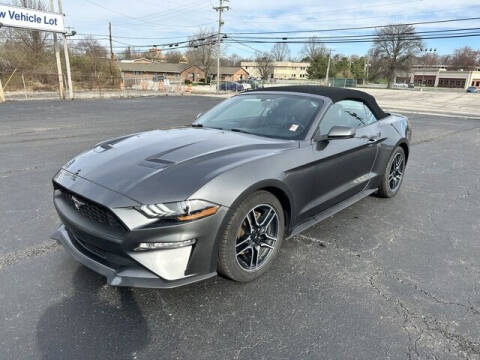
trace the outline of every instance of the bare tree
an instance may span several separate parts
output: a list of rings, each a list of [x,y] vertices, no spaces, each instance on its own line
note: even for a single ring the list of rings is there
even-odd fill
[[[1,52],[4,58],[4,63],[7,64],[7,68],[16,68],[24,70],[40,69],[45,62],[46,58],[45,54],[47,51],[47,41],[48,33],[40,31],[10,28],[6,28],[2,32],[7,39]],[[46,6],[43,0],[13,0],[12,5],[40,10],[46,10]]]
[[[84,64],[80,67],[82,72],[88,71],[91,74],[93,74],[95,79],[97,78],[97,73],[99,72],[104,73],[107,62],[107,49],[101,45],[98,41],[91,36],[87,36],[76,44],[75,49],[80,53],[86,56],[89,61]]]
[[[288,59],[290,55],[290,51],[287,43],[275,43],[271,51],[272,56],[274,61],[284,61]]]
[[[170,51],[165,54],[165,59],[167,63],[179,63],[183,61],[184,59],[184,58],[183,54],[179,51],[173,50],[174,51]]]
[[[215,58],[217,53],[216,38],[217,34],[212,30],[211,31],[205,30],[201,30],[191,37],[189,44],[189,48],[185,54],[189,64],[196,65],[205,73],[206,81],[211,73],[215,63]]]
[[[258,56],[257,57],[255,61],[257,66],[257,69],[262,80],[268,80],[268,79],[272,73],[273,74],[274,69],[273,64],[273,60],[271,54],[267,53],[263,53]]]
[[[376,30],[376,39],[374,43],[374,52],[381,60],[384,73],[387,78],[389,89],[394,81],[397,70],[408,70],[411,66],[412,61],[415,55],[419,52],[422,47],[422,40],[416,33],[414,27],[409,25],[390,25]]]
[[[455,50],[454,53],[449,60],[449,64],[456,68],[461,69],[465,69],[465,70],[474,68],[480,64],[480,51],[474,51],[470,46],[466,46]]]
[[[301,51],[302,56],[303,55],[304,59],[308,61],[312,61],[314,59],[319,56],[324,56],[327,54],[327,50],[325,46],[320,41],[317,37],[312,37],[307,41],[309,42],[305,43]]]
[[[240,56],[234,53],[227,58],[222,58],[222,65],[225,66],[229,66],[236,67],[240,66],[242,59]]]

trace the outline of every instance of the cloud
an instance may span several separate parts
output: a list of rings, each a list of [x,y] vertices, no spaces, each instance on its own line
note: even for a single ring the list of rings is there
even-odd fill
[[[224,30],[228,32],[249,32],[324,29],[358,26],[372,26],[393,23],[432,20],[441,20],[451,18],[468,17],[480,11],[480,3],[476,0],[458,0],[454,2],[434,0],[393,0],[389,1],[365,0],[360,3],[346,0],[338,0],[334,2],[320,2],[316,0],[293,1],[289,0],[231,0],[229,5],[232,9],[224,14],[225,23]],[[137,0],[133,3],[125,0],[91,0],[83,1],[65,0],[65,11],[67,15],[67,22],[80,33],[97,33],[106,34],[109,20],[113,23],[114,36],[128,36],[150,38],[185,37],[194,33],[199,27],[216,29],[217,13],[211,8],[218,2],[211,0],[187,0],[183,3],[174,1]],[[476,22],[449,23],[418,26],[423,30],[476,26]],[[135,44],[155,43],[155,39],[130,39],[123,42]],[[470,38],[456,41],[480,46],[478,38]],[[368,44],[349,46],[354,50],[368,48]],[[230,46],[229,51],[242,49],[249,53],[244,46]],[[262,50],[271,47],[259,45]],[[292,46],[294,52],[298,50],[298,46]],[[344,44],[342,48],[349,47]]]

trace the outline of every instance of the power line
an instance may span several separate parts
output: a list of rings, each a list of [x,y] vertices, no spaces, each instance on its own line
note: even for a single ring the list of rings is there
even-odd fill
[[[378,36],[375,34],[362,34],[360,35],[350,35],[328,36],[302,37],[293,36],[285,37],[276,37],[246,36],[234,37],[235,39],[248,40],[252,39],[255,40],[299,40],[303,39],[310,40],[314,39],[319,41],[326,40],[337,39],[346,38],[344,39],[353,38],[362,38],[367,37]],[[419,34],[442,33],[456,32],[463,31],[476,30],[480,30],[480,27],[474,27],[472,28],[463,28],[453,29],[439,30],[417,31],[410,32],[405,34],[417,35]]]
[[[338,31],[355,30],[360,30],[382,28],[387,27],[393,25],[402,26],[409,26],[420,25],[433,24],[453,22],[468,21],[475,20],[480,20],[480,17],[473,17],[469,18],[462,18],[442,20],[416,22],[397,24],[377,25],[373,26],[353,27],[341,28],[327,29],[305,30],[274,31],[252,32],[230,32],[230,34],[243,35],[269,34],[276,34],[299,33],[305,33],[328,32]]]

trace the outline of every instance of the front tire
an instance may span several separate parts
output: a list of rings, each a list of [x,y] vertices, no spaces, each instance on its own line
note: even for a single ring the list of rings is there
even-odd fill
[[[283,209],[278,199],[268,191],[258,191],[248,196],[233,210],[219,244],[218,273],[235,281],[245,282],[254,280],[268,270],[277,256],[285,233],[285,218]]]
[[[386,167],[384,174],[382,175],[380,187],[377,193],[379,197],[390,198],[395,196],[398,192],[402,184],[406,165],[406,157],[403,148],[399,146],[393,152]]]

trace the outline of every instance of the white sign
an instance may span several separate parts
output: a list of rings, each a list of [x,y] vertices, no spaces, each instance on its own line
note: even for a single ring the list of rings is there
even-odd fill
[[[39,30],[53,32],[63,33],[65,32],[63,15],[56,13],[33,9],[0,4],[0,24],[3,26]]]

